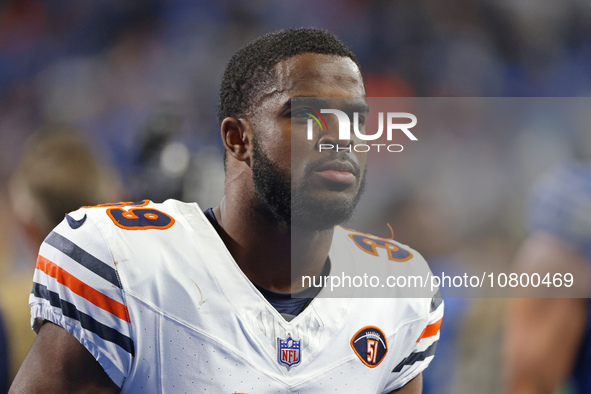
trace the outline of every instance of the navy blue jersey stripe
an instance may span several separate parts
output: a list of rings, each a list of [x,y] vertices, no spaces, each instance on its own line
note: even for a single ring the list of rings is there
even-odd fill
[[[78,310],[73,304],[61,299],[58,294],[49,290],[44,285],[34,282],[32,293],[37,297],[47,299],[53,307],[61,308],[63,315],[73,319],[78,320],[83,328],[96,334],[101,338],[105,340],[116,344],[129,353],[134,357],[134,349],[133,342],[131,338],[122,334],[118,331],[97,321],[90,316]]]
[[[45,240],[44,242],[56,248],[83,266],[116,286],[120,288],[122,287],[115,269],[109,266],[84,250],[66,238],[55,232],[51,232]]]
[[[425,350],[421,352],[413,353],[399,363],[392,371],[392,372],[396,373],[401,371],[405,365],[411,365],[424,360],[428,357],[434,356],[438,341],[437,341],[432,344]]]
[[[441,304],[443,301],[440,290],[439,289],[432,299],[430,308],[430,312],[434,312]]]

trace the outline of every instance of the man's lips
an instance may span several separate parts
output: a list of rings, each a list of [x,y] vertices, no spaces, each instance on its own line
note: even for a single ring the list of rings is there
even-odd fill
[[[356,179],[358,172],[357,168],[351,163],[347,161],[332,161],[319,166],[319,167],[314,171],[324,178],[331,181],[346,184],[352,184]]]

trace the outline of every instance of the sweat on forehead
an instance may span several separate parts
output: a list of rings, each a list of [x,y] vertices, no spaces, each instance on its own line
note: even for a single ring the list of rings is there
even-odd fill
[[[242,48],[232,57],[228,63],[223,76],[220,92],[218,111],[218,119],[220,123],[225,117],[239,117],[250,112],[255,98],[260,95],[262,90],[269,87],[274,73],[274,67],[280,62],[300,54],[311,53],[348,57],[358,66],[358,62],[353,52],[336,37],[327,31],[311,28],[296,28],[283,30],[267,34],[253,41]]]

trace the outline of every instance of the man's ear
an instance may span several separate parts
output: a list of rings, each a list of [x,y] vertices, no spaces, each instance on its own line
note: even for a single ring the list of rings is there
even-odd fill
[[[246,162],[246,164],[250,166],[250,161],[252,153],[252,130],[251,123],[245,119],[238,119],[231,117],[226,117],[221,124],[221,135],[227,154],[240,161]]]

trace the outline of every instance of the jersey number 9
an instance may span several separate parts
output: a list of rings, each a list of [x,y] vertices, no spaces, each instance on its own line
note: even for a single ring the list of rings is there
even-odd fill
[[[117,226],[123,229],[130,230],[161,229],[166,229],[172,226],[175,221],[172,217],[158,210],[150,208],[132,208],[128,209],[118,208],[111,208],[107,210],[107,214]]]

